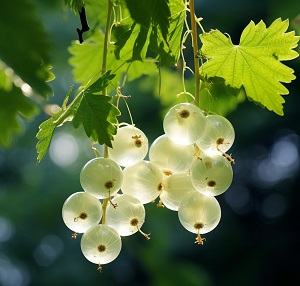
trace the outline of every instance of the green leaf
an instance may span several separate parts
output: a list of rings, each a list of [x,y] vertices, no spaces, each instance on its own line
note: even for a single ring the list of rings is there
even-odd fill
[[[129,30],[125,31],[117,40],[115,53],[117,58],[129,61],[135,61],[137,60],[144,61],[147,56],[151,54],[150,50],[155,53],[153,57],[158,57],[161,65],[169,66],[171,64],[176,64],[180,54],[181,38],[185,14],[185,8],[183,2],[180,0],[166,1],[162,0],[152,1],[139,1],[127,0],[126,3],[129,10],[134,21],[133,23],[128,20],[124,24],[130,24]],[[121,25],[117,29],[123,29],[125,28]]]
[[[85,40],[83,44],[80,44],[74,41],[70,47],[69,46],[69,51],[72,56],[69,62],[73,66],[73,70],[74,80],[84,85],[88,84],[91,78],[100,73],[102,68],[102,64],[103,44],[104,38],[102,34],[96,32],[93,36]],[[108,54],[107,65],[114,74],[116,74],[115,78],[112,80],[112,84],[116,87],[121,79],[122,73],[127,73],[129,79],[133,80],[145,74],[149,75],[157,72],[155,63],[151,61],[146,61],[142,63],[126,63],[124,59],[120,60],[116,60],[114,53],[114,45],[110,44],[108,48]],[[144,68],[135,69],[136,65],[141,66]]]
[[[116,133],[116,127],[115,125],[117,122],[116,116],[120,115],[119,109],[110,103],[111,97],[99,94],[104,89],[108,86],[115,76],[115,74],[111,74],[111,69],[103,74],[100,78],[90,85],[84,90],[82,92],[82,99],[81,99],[73,119],[73,124],[76,129],[82,124],[88,137],[92,137],[94,141],[98,141],[99,144],[105,144],[110,147],[112,146],[111,141]]]
[[[73,41],[71,46],[68,49],[72,56],[69,61],[69,62],[73,68],[73,72],[74,80],[81,83],[82,85],[86,85],[90,79],[94,77],[97,74],[101,72],[102,64],[102,58],[104,37],[99,33],[94,33],[96,34],[87,39],[80,45],[77,41]]]
[[[116,49],[115,51],[116,57],[119,61],[121,59],[127,61],[141,61],[145,60],[150,40],[149,38],[150,36],[151,30],[149,27],[147,28],[134,22],[129,30],[124,33],[120,39],[116,44]]]
[[[78,14],[81,10],[83,6],[84,8],[84,1],[82,0],[65,0],[65,4],[69,6],[72,11],[76,14]]]
[[[24,82],[28,84],[39,94],[45,97],[52,91],[46,83],[49,78],[49,71],[48,64],[50,60],[49,57],[49,53],[51,48],[50,41],[44,29],[41,21],[37,18],[32,1],[26,0],[16,0],[12,1],[1,1],[0,18],[0,59],[18,75]]]
[[[108,102],[106,101],[110,99],[108,96],[98,95],[99,92],[108,86],[115,75],[110,73],[112,71],[108,71],[92,83],[87,88],[80,91],[69,105],[67,107],[67,104],[72,93],[72,86],[69,90],[62,104],[61,110],[39,126],[39,130],[36,136],[38,140],[36,147],[38,155],[37,160],[37,164],[41,161],[49,148],[55,128],[60,126],[69,121],[73,121],[73,125],[77,128],[82,123],[88,136],[92,136],[95,141],[107,143],[108,146],[111,146],[110,140],[112,139],[112,135],[115,134],[116,130],[113,124],[117,123],[116,116],[119,115],[119,110]]]
[[[49,149],[52,138],[54,132],[56,127],[63,125],[67,121],[73,118],[74,113],[75,113],[81,98],[80,95],[75,98],[68,108],[66,106],[70,96],[72,92],[72,86],[68,92],[64,101],[63,101],[61,110],[56,113],[52,117],[40,124],[38,133],[36,134],[36,138],[39,140],[36,146],[36,149],[38,154],[37,159],[38,164],[44,157]]]
[[[36,136],[37,139],[39,140],[36,146],[37,152],[38,154],[37,159],[37,163],[41,163],[40,162],[46,154],[49,148],[54,131],[56,127],[56,125],[54,122],[54,118],[52,117],[42,123],[39,127],[39,130]],[[59,115],[58,113],[57,116]]]
[[[160,31],[154,24],[150,44],[150,49],[156,52],[159,56],[160,66],[169,66],[172,64],[176,64],[178,60],[180,55],[181,45],[181,39],[185,17],[186,15],[185,6],[181,0],[172,0],[169,5],[171,14],[171,16],[169,19],[169,23],[168,36],[166,41]]]
[[[114,78],[115,76],[115,74],[111,74],[111,70],[110,70],[106,72],[98,79],[87,88],[86,89],[87,92],[92,93],[98,93],[103,91],[110,83]]]
[[[225,85],[223,78],[214,77],[210,81],[206,81],[202,82],[200,90],[200,109],[219,114],[225,116],[229,113],[233,111],[237,108],[238,104],[244,101],[245,97],[243,89],[239,90],[228,85]]]
[[[86,12],[87,19],[90,27],[92,28],[96,26],[97,25],[103,25],[103,27],[106,23],[107,9],[108,5],[108,1],[90,0],[84,0],[84,5]]]
[[[281,63],[281,61],[295,59],[299,54],[292,49],[296,47],[300,38],[293,32],[285,33],[289,24],[288,20],[283,21],[279,18],[274,21],[267,29],[265,25],[261,20],[256,26],[252,20],[242,33],[239,45],[234,45],[229,37],[216,30],[200,35],[203,46],[201,50],[202,54],[209,60],[200,68],[200,72],[207,78],[218,77],[224,78],[226,85],[239,89],[243,86],[249,99],[273,111],[279,115],[283,115],[283,106],[284,100],[282,96],[289,93],[288,89],[280,82],[288,83],[295,79],[294,70]]]
[[[111,141],[116,133],[116,125],[112,125],[117,123],[116,117],[120,114],[119,110],[115,106],[110,103],[111,97],[89,93],[84,94],[80,105],[73,120],[73,124],[76,129],[82,124],[88,137],[92,137],[94,141],[98,141],[100,145],[101,144],[105,144],[110,147],[112,147]]]
[[[13,84],[9,81],[5,82],[3,80],[1,85],[0,83],[0,146],[7,147],[9,146],[11,141],[14,134],[21,132],[23,128],[22,123],[20,119],[25,119],[29,120],[36,116],[39,110],[32,100],[24,95],[21,89]],[[4,77],[0,75],[0,78]]]
[[[163,38],[167,39],[168,30],[169,26],[169,18],[171,14],[169,6],[169,0],[151,0],[153,1],[145,0],[138,0],[140,1],[132,0],[124,0],[130,13],[132,18],[136,22],[149,29],[151,23],[158,25],[161,31]]]

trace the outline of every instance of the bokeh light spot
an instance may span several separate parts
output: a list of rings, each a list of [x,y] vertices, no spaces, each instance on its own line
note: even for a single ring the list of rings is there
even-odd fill
[[[79,148],[78,144],[76,140],[72,135],[65,133],[60,132],[55,136],[54,136],[52,140],[49,153],[50,155],[51,160],[57,165],[61,167],[67,167],[71,165],[75,162],[78,157],[79,153]]]

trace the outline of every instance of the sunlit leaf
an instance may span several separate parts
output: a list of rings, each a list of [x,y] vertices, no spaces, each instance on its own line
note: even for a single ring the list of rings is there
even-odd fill
[[[35,135],[38,140],[38,144],[37,142],[36,149],[38,154],[37,159],[38,164],[44,157],[49,149],[52,138],[54,132],[56,127],[60,126],[67,121],[69,117],[73,118],[74,113],[76,112],[76,108],[73,107],[76,105],[76,102],[80,103],[80,98],[75,98],[72,103],[67,109],[67,104],[70,96],[72,92],[72,86],[68,92],[65,99],[62,104],[62,108],[55,114],[47,120],[40,124],[38,133]]]
[[[39,126],[39,130],[36,136],[38,140],[36,147],[38,155],[37,160],[38,164],[43,159],[49,148],[55,128],[61,126],[65,123],[71,121],[76,128],[83,124],[87,135],[92,137],[95,141],[105,143],[110,147],[112,136],[116,131],[114,124],[117,123],[116,116],[119,115],[119,110],[108,102],[110,97],[97,94],[100,92],[110,84],[115,75],[110,73],[112,71],[108,71],[78,93],[72,101],[67,105],[72,92],[72,86],[69,90],[59,112],[54,115]]]
[[[38,154],[37,159],[37,163],[41,163],[40,162],[46,154],[49,148],[54,131],[56,127],[53,117],[52,117],[42,123],[39,127],[39,130],[36,136],[37,139],[39,140],[36,146],[37,152]]]
[[[74,41],[69,48],[69,52],[73,55],[70,59],[70,63],[73,67],[73,73],[75,81],[79,82],[83,85],[86,85],[91,79],[96,77],[101,73],[102,65],[103,43],[104,39],[103,35],[99,33],[95,33],[91,38],[85,40],[84,44],[80,44]],[[139,64],[137,63],[126,63],[124,59],[120,60],[116,60],[114,53],[114,45],[110,44],[108,50],[107,66],[116,75],[112,82],[115,88],[117,87],[122,76],[122,74],[127,73],[128,79],[132,80],[137,78],[145,74],[153,74],[158,71],[156,71],[156,67],[154,62],[145,60],[147,61]],[[137,65],[143,67],[138,69],[133,68]]]
[[[86,0],[84,1],[84,5],[86,12],[86,16],[90,27],[92,28],[96,26],[97,25],[105,25],[106,21],[107,9],[108,5],[108,1],[90,0]]]
[[[294,70],[281,63],[281,61],[295,59],[299,54],[292,49],[296,47],[300,38],[293,32],[285,33],[289,24],[288,20],[276,19],[267,29],[264,22],[260,21],[256,26],[252,20],[242,33],[239,45],[234,45],[229,37],[217,30],[213,30],[200,36],[203,45],[201,52],[209,60],[199,69],[207,78],[218,77],[224,78],[225,84],[237,89],[244,87],[247,97],[254,102],[259,104],[280,115],[283,115],[283,106],[284,100],[282,96],[289,93],[288,89],[280,82],[288,83],[295,79]]]

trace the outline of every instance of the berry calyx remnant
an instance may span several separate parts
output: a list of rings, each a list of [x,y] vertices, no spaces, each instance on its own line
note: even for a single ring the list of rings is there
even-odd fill
[[[199,230],[198,231],[198,232],[195,243],[197,243],[199,245],[203,245],[205,240],[207,239],[201,237],[200,232],[200,228],[201,230],[204,226],[205,225],[201,222],[198,222],[194,224],[194,228]]]

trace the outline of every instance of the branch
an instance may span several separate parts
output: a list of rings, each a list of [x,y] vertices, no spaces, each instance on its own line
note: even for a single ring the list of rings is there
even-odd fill
[[[83,6],[80,13],[79,11],[80,20],[82,28],[81,29],[77,28],[77,32],[79,37],[79,42],[82,43],[83,43],[83,39],[82,34],[90,29],[87,21],[85,9]]]

